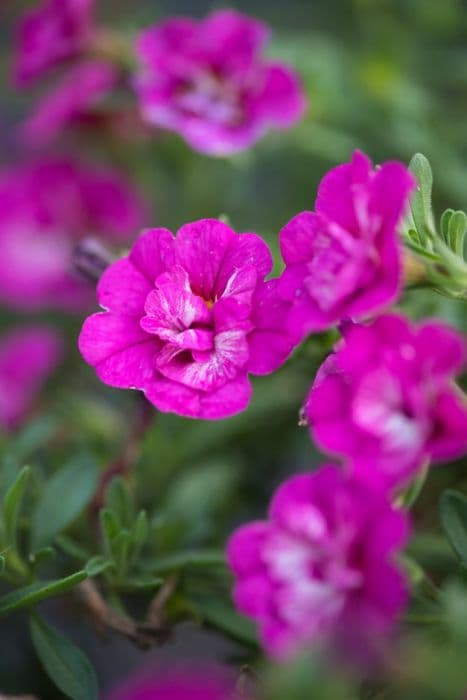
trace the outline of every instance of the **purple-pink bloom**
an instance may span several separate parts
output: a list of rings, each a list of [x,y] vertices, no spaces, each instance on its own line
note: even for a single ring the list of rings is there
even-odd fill
[[[230,674],[223,670],[216,667],[184,668],[170,668],[165,672],[141,674],[130,679],[107,696],[106,700],[233,700],[234,696],[235,684]]]
[[[438,461],[462,455],[467,449],[467,403],[464,395],[454,383],[454,378],[465,367],[466,347],[464,338],[453,329],[434,319],[416,326],[400,315],[384,315],[368,325],[349,324],[344,327],[342,339],[320,369],[306,401],[304,410],[314,441],[325,451],[347,457],[352,461],[352,470],[367,482],[379,487],[394,487],[405,483],[428,460]]]
[[[13,81],[18,88],[26,87],[60,64],[80,56],[84,53],[94,30],[92,12],[94,0],[44,0],[40,5],[24,14],[17,27],[15,38],[15,46],[16,54],[13,69]]]
[[[258,521],[244,525],[235,532],[228,543],[227,554],[229,564],[237,578],[234,590],[234,603],[242,613],[256,621],[262,643],[270,655],[282,661],[307,646],[330,644],[342,652],[361,658],[371,653],[371,647],[379,645],[406,604],[407,592],[404,578],[393,560],[396,553],[405,543],[408,532],[407,516],[401,511],[395,510],[382,492],[370,493],[364,484],[349,479],[338,467],[328,465],[315,472],[292,477],[280,486],[273,497],[267,521]]]
[[[356,151],[351,162],[339,166],[328,172],[320,183],[314,212],[303,212],[294,217],[280,232],[280,247],[286,267],[280,282],[280,294],[293,304],[290,317],[290,326],[301,338],[309,333],[329,328],[345,318],[359,319],[394,301],[398,296],[401,284],[402,252],[397,228],[414,185],[414,179],[406,167],[398,162],[388,162],[373,170],[371,162],[363,153]]]
[[[26,326],[13,329],[0,337],[0,424],[4,429],[11,430],[15,428],[26,418],[46,379],[55,368],[61,358],[62,344],[60,336],[53,330],[45,326]]]
[[[249,147],[271,127],[288,128],[304,115],[306,99],[298,77],[288,66],[268,60],[262,54],[270,33],[265,24],[233,10],[220,10],[212,13],[200,21],[188,18],[173,18],[142,32],[137,41],[136,51],[142,66],[134,82],[140,100],[143,117],[151,124],[177,132],[196,150],[213,155],[227,155]]]
[[[215,219],[205,219],[182,226],[175,238],[170,231],[160,228],[147,231],[137,240],[128,256],[110,266],[103,274],[98,287],[98,301],[107,312],[95,314],[86,320],[79,341],[80,350],[85,360],[93,366],[102,381],[115,387],[140,389],[159,410],[196,418],[216,419],[232,415],[246,408],[252,392],[247,374],[267,374],[278,368],[292,349],[291,340],[284,331],[287,306],[276,297],[276,280],[264,281],[272,266],[272,258],[266,243],[255,233],[236,234],[229,226]]]
[[[68,158],[51,158],[19,166],[0,173],[0,303],[19,309],[59,308],[78,309],[88,305],[91,295],[87,284],[71,273],[73,252],[81,239],[90,235],[99,236],[112,243],[125,244],[140,228],[145,217],[145,208],[139,197],[120,174],[106,168],[85,165]]]
[[[56,138],[64,128],[85,121],[91,116],[93,111],[115,86],[119,78],[119,71],[110,63],[95,60],[78,64],[67,71],[61,83],[43,98],[35,108],[32,114],[20,127],[21,140],[32,146],[43,146],[48,144]]]

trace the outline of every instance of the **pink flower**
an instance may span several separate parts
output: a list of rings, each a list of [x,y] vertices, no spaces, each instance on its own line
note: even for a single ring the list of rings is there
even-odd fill
[[[107,696],[107,700],[233,700],[235,685],[230,675],[224,671],[217,668],[188,669],[184,668],[180,669],[173,668],[163,673],[144,675],[132,678],[119,688]]]
[[[361,152],[355,151],[351,162],[336,167],[325,176],[320,184],[314,212],[303,212],[294,217],[280,232],[280,245],[286,268],[282,276],[279,289],[283,298],[293,303],[289,325],[301,337],[311,332],[319,331],[330,327],[347,317],[359,319],[397,299],[401,283],[401,249],[397,229],[415,181],[406,167],[396,162],[388,162],[373,171],[370,160]]]
[[[21,140],[33,146],[44,146],[56,138],[65,127],[84,121],[91,116],[94,109],[118,82],[118,71],[112,64],[101,61],[87,61],[72,68],[68,71],[59,86],[45,96],[28,119],[20,127]]]
[[[32,326],[13,329],[0,338],[0,423],[3,428],[10,430],[16,428],[27,416],[36,398],[48,376],[54,369],[60,360],[62,349],[61,339],[55,331],[43,326]]]
[[[271,62],[262,56],[262,52],[268,40],[268,29],[263,23],[232,10],[215,11],[202,21],[186,18],[170,19],[141,33],[137,43],[137,54],[143,66],[135,81],[143,116],[149,123],[177,132],[196,150],[213,155],[227,155],[246,148],[262,137],[269,127],[288,128],[304,114],[306,100],[296,74],[284,64]]]
[[[140,228],[145,215],[145,209],[137,195],[119,175],[112,171],[83,165],[69,159],[46,159],[5,171],[0,174],[0,302],[17,309],[62,308],[80,309],[90,300],[88,285],[71,274],[73,249],[82,238],[91,234],[101,236],[111,241],[123,243]]]
[[[406,541],[408,521],[403,513],[392,508],[382,493],[369,494],[364,485],[350,480],[335,466],[326,466],[313,473],[294,476],[280,486],[273,497],[267,521],[258,521],[240,527],[230,539],[227,551],[228,561],[237,578],[233,600],[240,611],[257,622],[262,643],[272,656],[283,660],[304,647],[330,642],[337,645],[340,651],[362,656],[366,646],[381,641],[406,603],[406,587],[402,574],[392,561],[395,553]]]
[[[94,0],[44,0],[41,5],[25,13],[17,28],[16,35],[16,58],[13,70],[13,81],[18,88],[25,88],[53,68],[68,60],[79,57],[85,50],[93,31],[92,8]]]
[[[159,410],[191,417],[214,419],[226,417],[245,409],[251,397],[251,386],[247,374],[266,374],[278,368],[293,347],[283,330],[287,308],[275,295],[276,281],[264,282],[264,277],[271,271],[272,259],[268,247],[260,237],[253,233],[237,234],[225,224],[213,219],[206,219],[182,226],[175,239],[167,229],[151,229],[137,240],[128,257],[116,262],[104,272],[98,287],[98,301],[107,312],[93,315],[85,322],[79,341],[80,350],[85,360],[93,366],[102,381],[115,387],[140,389]]]
[[[309,422],[312,437],[323,450],[353,459],[353,470],[371,484],[393,487],[413,476],[427,459],[436,461],[458,456],[467,451],[467,401],[452,380],[462,370],[465,360],[465,341],[456,331],[437,321],[428,321],[417,327],[399,315],[385,315],[368,325],[347,325],[344,329],[344,337],[321,367],[305,404],[305,415]]]

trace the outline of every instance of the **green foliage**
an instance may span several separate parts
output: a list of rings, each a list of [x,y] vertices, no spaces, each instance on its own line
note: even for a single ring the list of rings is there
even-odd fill
[[[451,490],[447,490],[442,494],[440,502],[440,515],[442,524],[447,537],[454,550],[466,567],[467,565],[467,499],[463,494]]]
[[[31,637],[37,654],[45,670],[56,686],[69,698],[73,700],[98,700],[99,695],[96,675],[90,662],[83,652],[79,649],[66,637],[60,634],[46,623],[36,612],[31,616],[30,625]]]
[[[48,481],[46,485],[32,515],[31,542],[32,552],[53,541],[54,537],[65,529],[72,523],[88,504],[93,496],[97,486],[99,471],[98,465],[94,457],[88,454],[79,454],[74,457]]]

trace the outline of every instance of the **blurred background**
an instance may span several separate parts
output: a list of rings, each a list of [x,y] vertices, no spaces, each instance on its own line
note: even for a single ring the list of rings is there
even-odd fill
[[[46,152],[79,154],[88,161],[120,167],[149,203],[151,214],[147,224],[174,229],[198,218],[226,215],[236,230],[256,231],[266,238],[277,255],[277,232],[295,213],[313,207],[317,184],[328,169],[348,159],[355,148],[363,149],[377,163],[391,158],[407,161],[418,151],[429,157],[435,174],[435,209],[467,207],[467,3],[462,0],[272,0],[238,0],[229,5],[267,21],[273,32],[268,54],[289,62],[301,75],[311,104],[305,119],[290,131],[269,133],[255,147],[232,158],[210,158],[191,151],[177,135],[154,131],[139,138],[102,138],[101,132],[69,133]],[[332,333],[311,338],[277,374],[254,380],[254,399],[248,411],[231,419],[214,423],[193,422],[173,416],[149,414],[149,426],[128,478],[136,504],[150,512],[153,544],[161,556],[181,547],[221,547],[234,525],[262,515],[273,489],[288,474],[313,467],[319,460],[305,429],[298,426],[299,410],[314,374],[333,338]],[[45,484],[73,451],[90,450],[102,465],[111,464],[126,449],[140,408],[139,396],[102,386],[79,357],[75,342],[84,315],[53,312],[40,315],[66,336],[66,356],[27,425],[2,438],[4,455],[36,465]],[[88,651],[104,687],[140,663],[163,663],[167,655],[180,655],[182,651],[220,658],[241,658],[241,650],[215,633],[198,633],[185,623],[167,647],[143,654],[123,639],[99,640],[69,602],[59,599],[46,609],[50,618]],[[11,88],[8,78],[12,28],[24,10],[35,4],[16,0],[0,0],[0,165],[3,170],[27,157],[15,130],[37,98],[35,87],[20,94]],[[7,618],[1,625],[0,690],[29,691],[51,700],[61,696],[47,684],[34,658],[22,614]],[[98,0],[100,22],[128,37],[165,17],[180,13],[200,17],[220,4],[198,0]],[[459,327],[467,329],[465,307],[424,289],[410,292],[402,303],[412,316],[441,313]],[[463,480],[459,464],[435,473],[432,487],[421,503],[425,529],[437,532],[434,504],[443,485]],[[201,575],[188,577],[185,584],[193,597],[215,599],[218,584]],[[84,548],[93,549],[93,526],[74,525],[76,538]],[[3,329],[17,321],[18,315],[5,308],[0,317]],[[207,612],[200,601],[208,626],[222,627],[214,609]]]

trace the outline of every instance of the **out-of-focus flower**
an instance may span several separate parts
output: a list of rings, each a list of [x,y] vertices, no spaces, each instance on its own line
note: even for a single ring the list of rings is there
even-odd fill
[[[374,170],[368,158],[363,153],[356,151],[351,162],[332,169],[323,179],[319,187],[314,212],[303,212],[294,217],[280,232],[280,245],[286,268],[281,278],[279,290],[283,298],[293,302],[290,318],[290,326],[301,338],[308,333],[328,328],[345,318],[359,319],[396,300],[401,284],[402,257],[397,228],[415,181],[406,167],[398,162],[388,162]]]
[[[0,424],[7,430],[13,429],[25,419],[44,383],[59,362],[62,350],[61,340],[56,332],[44,325],[17,328],[8,332],[0,337]]]
[[[20,127],[21,140],[33,146],[44,146],[57,137],[65,127],[92,119],[93,111],[117,83],[119,78],[118,70],[111,64],[101,61],[89,61],[75,66],[68,71],[59,86],[45,96],[36,107],[32,114]]]
[[[395,619],[405,605],[407,596],[404,578],[393,561],[394,554],[405,542],[407,535],[407,519],[403,513],[394,509],[382,493],[369,493],[364,484],[348,479],[338,467],[326,466],[314,473],[295,476],[281,485],[273,497],[267,521],[257,521],[239,528],[230,539],[227,552],[230,565],[237,577],[234,593],[234,600],[239,611],[257,621],[263,645],[274,658],[285,659],[298,650],[313,644],[331,643],[343,651],[361,658],[384,639]]]
[[[108,695],[106,700],[234,700],[235,685],[231,676],[223,670],[216,667],[212,668],[191,669],[183,668],[179,669],[175,668],[170,669],[164,673],[137,676],[129,680]]]
[[[467,403],[461,391],[454,385],[453,380],[465,364],[465,341],[455,330],[437,321],[427,321],[417,327],[399,315],[384,315],[369,325],[347,324],[343,330],[343,338],[337,345],[334,353],[327,358],[318,373],[305,405],[305,415],[309,423],[312,437],[320,447],[329,452],[354,459],[353,469],[357,475],[378,486],[396,486],[413,476],[427,459],[437,461],[460,455],[467,450]]]
[[[304,114],[306,100],[296,74],[287,66],[267,60],[261,53],[268,39],[268,29],[263,23],[232,10],[215,11],[202,21],[186,18],[173,18],[142,32],[137,42],[137,51],[142,67],[135,80],[143,116],[149,123],[177,132],[196,150],[213,155],[226,155],[249,147],[271,127],[288,128]]]
[[[79,346],[84,359],[93,366],[102,381],[115,387],[140,389],[159,410],[191,417],[214,419],[226,417],[245,409],[250,399],[252,389],[247,374],[266,374],[278,368],[293,347],[284,329],[287,306],[276,297],[276,281],[263,282],[272,267],[271,254],[265,242],[254,233],[238,234],[219,220],[206,219],[184,225],[175,237],[166,229],[149,230],[137,240],[128,257],[116,262],[105,271],[98,286],[98,302],[108,312],[95,314],[86,320],[80,337]]]
[[[145,217],[145,208],[135,192],[121,176],[113,171],[84,165],[70,159],[60,158],[42,160],[5,171],[0,174],[0,302],[17,309],[60,308],[81,308],[88,303],[90,296],[88,285],[71,274],[73,250],[82,238],[94,234],[113,242],[124,243],[141,227]]]
[[[94,0],[45,0],[39,6],[25,13],[18,25],[15,38],[16,55],[13,70],[13,81],[17,87],[22,88],[30,85],[50,70],[64,62],[78,57],[83,54],[94,31],[92,12]]]

